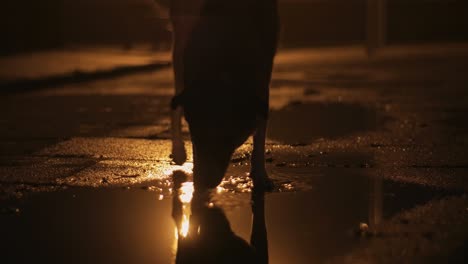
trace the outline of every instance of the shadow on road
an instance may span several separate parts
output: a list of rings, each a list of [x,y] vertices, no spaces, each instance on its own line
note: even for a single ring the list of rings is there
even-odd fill
[[[31,91],[48,88],[59,87],[68,84],[74,84],[115,78],[126,75],[149,72],[168,67],[172,64],[165,62],[154,62],[148,64],[128,66],[120,66],[110,69],[94,71],[95,72],[87,72],[77,71],[65,74],[33,79],[23,79],[11,81],[0,82],[0,93],[14,93]]]
[[[350,135],[354,133],[372,130],[376,130],[383,125],[388,120],[375,109],[356,104],[344,103],[292,103],[281,109],[271,112],[269,121],[268,136],[272,139],[284,143],[292,144],[301,143],[310,143],[312,140],[320,138],[336,138]]]

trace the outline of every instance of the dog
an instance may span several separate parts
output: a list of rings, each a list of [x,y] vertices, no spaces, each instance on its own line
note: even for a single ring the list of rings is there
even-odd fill
[[[271,184],[265,169],[265,144],[269,104],[269,90],[274,58],[276,53],[279,31],[279,18],[276,0],[171,0],[170,15],[173,28],[173,47],[172,51],[176,93],[171,104],[172,159],[177,164],[182,164],[188,159],[181,133],[181,119],[183,114],[188,123],[193,147],[194,174],[194,184],[196,189],[213,188],[219,184],[224,176],[232,155],[236,149],[246,141],[249,136],[253,135],[253,146],[250,175],[256,188],[263,188]]]

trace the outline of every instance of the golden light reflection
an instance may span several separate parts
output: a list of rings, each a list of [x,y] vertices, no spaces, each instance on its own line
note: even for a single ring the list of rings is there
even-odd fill
[[[226,192],[226,189],[220,186],[219,185],[216,189],[216,193],[220,194],[221,193]]]
[[[194,187],[193,182],[185,182],[181,184],[181,186],[178,191],[178,197],[180,201],[182,204],[182,211],[181,224],[180,222],[178,233],[176,237],[177,239],[179,236],[183,237],[187,237],[187,236],[189,232],[190,223],[191,209],[191,202],[193,197]]]
[[[174,233],[175,241],[177,241],[178,237],[178,230],[176,226],[174,229]],[[177,244],[176,242],[173,246],[173,248],[177,249]]]
[[[173,258],[174,258],[172,262],[170,263],[176,263],[175,260],[176,254],[177,256],[178,244],[178,239],[179,237],[178,232],[178,228],[176,227],[174,227],[174,237],[173,242],[171,248]]]
[[[180,231],[180,235],[183,237],[187,237],[189,231],[189,227],[190,221],[187,215],[184,214],[182,218],[182,221]]]
[[[190,203],[193,197],[194,188],[193,183],[194,182],[184,182],[180,188],[179,191],[179,198],[182,203],[187,204],[185,203]]]
[[[225,179],[221,182],[220,186],[217,187],[216,192],[217,194],[229,192],[241,192],[243,193],[250,192],[253,187],[253,183],[250,177],[249,178],[247,173],[245,176],[230,176]]]
[[[168,177],[172,175],[174,171],[182,171],[186,173],[187,174],[193,174],[193,163],[191,162],[187,162],[182,165],[172,165],[166,169],[164,171],[164,175]]]

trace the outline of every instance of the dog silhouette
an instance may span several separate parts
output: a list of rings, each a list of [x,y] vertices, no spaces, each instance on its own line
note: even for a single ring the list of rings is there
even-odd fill
[[[274,58],[277,47],[279,22],[276,0],[262,0],[258,1],[246,0],[231,1],[223,0],[173,0],[171,4],[171,19],[173,26],[173,59],[176,94],[172,101],[172,159],[177,164],[183,164],[187,157],[181,134],[181,118],[183,114],[189,126],[193,148],[194,172],[194,183],[196,188],[212,188],[217,186],[221,181],[234,151],[253,134],[253,149],[251,159],[251,175],[255,188],[264,188],[270,184],[265,168],[265,143],[268,113],[269,88]]]

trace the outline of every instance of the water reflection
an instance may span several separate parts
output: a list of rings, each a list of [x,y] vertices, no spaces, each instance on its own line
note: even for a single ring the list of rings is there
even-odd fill
[[[383,206],[383,177],[379,175],[379,176],[370,176],[369,191],[369,224],[372,231],[375,231],[379,224],[381,223],[383,215],[382,216]]]
[[[209,193],[200,193],[194,192],[193,182],[186,182],[187,178],[186,174],[181,171],[176,171],[173,176],[174,178],[174,189],[178,191],[178,195],[173,196],[173,201],[172,215],[176,225],[176,229],[175,234],[177,242],[177,246],[174,263],[268,263],[268,253],[267,234],[265,222],[264,204],[264,193],[254,192],[251,199],[251,207],[253,218],[250,243],[235,234],[231,228],[230,224],[223,210],[212,202]]]
[[[405,235],[394,229],[388,229],[387,222],[419,205],[456,193],[438,190],[415,184],[393,182],[375,175],[373,170],[328,168],[325,174],[316,174],[309,168],[299,175],[298,168],[279,168],[285,170],[299,188],[294,192],[272,192],[264,198],[263,194],[224,191],[211,197],[198,195],[183,173],[178,179],[171,199],[160,199],[160,194],[138,188],[125,189],[119,188],[71,188],[55,192],[45,192],[26,196],[18,202],[0,203],[0,223],[3,242],[1,263],[214,263],[298,263],[328,263],[332,260],[337,259],[334,263],[343,263],[342,258],[350,255],[366,241],[380,241]],[[306,190],[300,188],[307,175],[313,188]],[[355,232],[361,222],[369,226],[365,233]],[[268,244],[265,220],[268,225]],[[253,214],[253,224],[249,219]],[[294,177],[294,172],[301,177]]]

